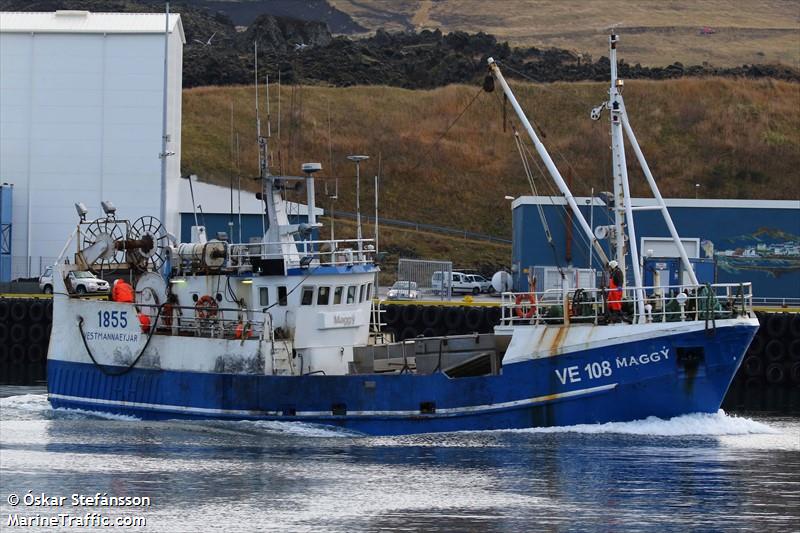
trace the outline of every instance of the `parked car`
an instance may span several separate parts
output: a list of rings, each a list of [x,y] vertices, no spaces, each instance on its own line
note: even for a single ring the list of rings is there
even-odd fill
[[[480,292],[485,293],[491,293],[495,291],[492,285],[491,281],[479,274],[471,274],[467,275],[468,279],[474,284],[478,285],[480,288]]]
[[[434,295],[446,291],[448,286],[451,288],[451,293],[464,293],[479,294],[483,289],[481,282],[473,279],[475,275],[458,272],[450,272],[450,280],[446,279],[446,272],[437,271],[433,274],[431,283]]]
[[[388,300],[413,300],[419,298],[419,292],[416,282],[406,281],[396,281],[388,291]]]
[[[97,277],[89,271],[77,271],[68,273],[66,281],[67,288],[72,292],[79,294],[109,292],[110,286],[108,282]],[[39,288],[46,294],[52,294],[53,290],[52,267],[47,267],[42,275],[39,279]]]

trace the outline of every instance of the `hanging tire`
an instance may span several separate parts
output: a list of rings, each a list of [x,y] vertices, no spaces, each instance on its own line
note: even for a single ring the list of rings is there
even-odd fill
[[[33,323],[35,324],[31,324],[28,330],[28,337],[31,343],[36,344],[40,344],[45,338],[46,329],[43,325],[38,323]]]
[[[427,327],[422,331],[421,336],[425,338],[429,338],[438,336],[437,334],[437,330],[431,327]]]
[[[777,314],[771,314],[767,323],[767,332],[771,339],[777,339],[783,337],[788,330],[789,324],[788,315],[783,313]]]
[[[40,322],[44,318],[45,312],[45,306],[44,302],[37,300],[30,303],[29,310],[28,309],[31,322]]]
[[[9,352],[9,359],[12,364],[21,364],[25,361],[27,352],[25,346],[19,343],[15,343],[10,346]]]
[[[794,361],[800,361],[800,339],[795,339],[790,342],[788,352],[790,359]]]
[[[764,338],[760,335],[756,335],[750,345],[747,351],[748,355],[758,356],[762,355],[764,350],[765,344]]]
[[[384,321],[387,326],[394,327],[398,325],[401,319],[400,315],[401,310],[399,305],[386,305],[384,308],[385,310],[382,316]]]
[[[0,323],[0,345],[4,345],[8,342],[9,338],[9,330],[8,325],[4,323]]]
[[[419,332],[414,326],[406,326],[401,330],[400,334],[400,338],[399,340],[403,341],[408,339],[412,339],[418,336]]]
[[[466,309],[464,316],[464,323],[465,329],[469,332],[475,332],[481,329],[481,324],[483,320],[483,314],[481,309],[476,307],[470,307]]]
[[[786,348],[784,344],[781,340],[775,339],[771,339],[767,344],[765,349],[765,353],[767,358],[770,362],[779,362],[785,357],[786,353]]]
[[[487,308],[486,319],[487,323],[492,327],[499,325],[502,317],[502,311],[501,307],[497,306]]]
[[[9,316],[9,309],[10,305],[6,299],[0,299],[0,322],[4,322],[8,320]]]
[[[442,314],[443,314],[441,306],[427,306],[423,308],[422,315],[422,323],[428,328],[433,328],[437,327],[440,323],[442,319]]]
[[[463,325],[464,319],[464,311],[459,307],[448,307],[444,315],[444,326],[449,331],[459,331]]]
[[[744,368],[745,374],[750,377],[755,377],[763,375],[764,370],[764,366],[763,361],[759,358],[754,356],[750,356],[745,359],[743,364]]]
[[[27,353],[27,359],[29,363],[37,365],[44,361],[45,355],[44,349],[41,345],[37,344],[32,344],[28,346]]]
[[[47,322],[51,322],[53,317],[53,304],[52,300],[50,300],[46,302],[45,307],[45,313],[44,317]]]
[[[22,385],[27,382],[26,371],[26,366],[20,362],[9,365],[9,382],[16,385]]]
[[[772,363],[767,367],[766,374],[766,378],[769,383],[774,384],[778,384],[783,383],[786,379],[788,377],[783,364],[777,363]]]
[[[800,339],[800,314],[796,314],[791,318],[790,325],[790,335],[795,339]]]
[[[761,391],[764,387],[764,381],[762,377],[758,376],[750,377],[745,381],[744,386],[746,390],[751,391]]]
[[[24,324],[16,323],[11,326],[9,333],[9,338],[12,343],[22,343],[26,341],[28,336],[27,328]]]
[[[791,366],[790,373],[790,377],[792,381],[796,384],[800,384],[800,362],[796,362]]]
[[[0,365],[9,363],[8,362],[9,356],[9,349],[7,344],[5,343],[0,343]]]
[[[27,302],[22,300],[16,300],[11,304],[10,309],[10,315],[11,319],[15,322],[22,322],[28,319],[28,309]]]
[[[414,305],[405,305],[402,309],[402,320],[405,326],[409,326],[416,325],[421,319],[421,313],[420,306]]]

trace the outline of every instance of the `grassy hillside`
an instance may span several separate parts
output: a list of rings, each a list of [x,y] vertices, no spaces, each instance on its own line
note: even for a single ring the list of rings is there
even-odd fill
[[[566,48],[598,56],[606,54],[605,29],[616,24],[623,37],[622,58],[648,65],[663,65],[678,61],[688,64],[699,64],[706,61],[718,66],[730,66],[745,63],[783,63],[797,68],[800,64],[800,12],[794,0],[673,0],[668,2],[616,0],[593,2],[579,0],[505,0],[501,3],[482,0],[329,0],[336,8],[348,14],[362,26],[372,29],[414,30],[440,28],[444,31],[484,31],[516,45]],[[698,30],[706,25],[717,31],[711,35],[700,35]]]
[[[429,91],[413,91],[375,86],[344,89],[316,87],[282,87],[279,130],[277,89],[272,89],[273,168],[298,175],[302,161],[322,161],[325,170],[319,176],[342,176],[336,209],[354,211],[354,167],[344,156],[359,152],[373,157],[362,165],[362,201],[371,206],[373,176],[377,173],[379,156],[382,162],[381,216],[436,224],[507,237],[511,228],[507,196],[530,194],[511,133],[512,111],[508,106],[505,133],[500,93],[482,93],[437,145],[437,140],[478,91],[475,87],[451,86]],[[707,79],[684,79],[664,82],[637,81],[626,84],[625,97],[634,130],[666,197],[694,197],[697,182],[701,198],[726,198],[800,199],[800,85],[787,82]],[[590,108],[604,100],[605,86],[599,82],[543,85],[520,84],[514,87],[523,106],[544,134],[544,140],[565,177],[571,173],[575,194],[588,194],[589,190],[612,190],[607,117],[595,123],[588,118]],[[256,175],[257,159],[252,88],[247,87],[193,88],[184,92],[182,160],[184,171],[198,174],[202,179],[227,185],[232,172],[231,117],[239,138],[242,176]],[[647,187],[632,155],[629,159],[633,194],[645,195]],[[540,194],[553,190],[550,180],[536,177]],[[321,183],[317,198],[324,199],[324,187]],[[328,145],[328,112],[332,131]],[[246,185],[255,190],[256,183],[245,179]]]

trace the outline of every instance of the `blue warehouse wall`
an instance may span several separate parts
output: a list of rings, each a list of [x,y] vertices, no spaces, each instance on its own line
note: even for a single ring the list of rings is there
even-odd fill
[[[239,233],[238,215],[233,217],[233,228],[232,232],[228,225],[232,217],[228,214],[198,214],[198,220],[201,225],[205,225],[208,237],[215,238],[218,232],[228,232],[231,242],[240,242]],[[248,243],[253,236],[259,239],[263,238],[262,216],[253,214],[241,214],[241,242]],[[194,224],[194,215],[190,213],[181,213],[181,242],[187,242],[191,241],[191,228]],[[297,224],[307,222],[307,215],[290,215],[289,219],[290,223]]]
[[[681,201],[698,205],[670,207],[670,213],[682,238],[699,238],[705,255],[714,255],[717,265],[717,281],[721,283],[753,282],[755,296],[774,298],[783,297],[800,298],[800,202],[774,202],[775,207],[765,207],[770,202],[753,202],[757,207],[710,207],[737,202],[701,201]],[[535,265],[566,265],[566,206],[561,204],[561,199],[553,199],[558,205],[546,202],[542,206],[555,243],[555,252],[547,242],[536,204],[516,203],[513,212],[513,232],[512,261],[516,268],[515,285],[516,290],[527,290],[527,280],[522,269]],[[638,242],[643,237],[669,237],[669,232],[659,211],[640,211],[634,213]],[[588,266],[588,243],[583,233],[573,220],[571,245],[572,265],[584,268]],[[594,205],[594,227],[613,223],[612,215],[605,206]],[[579,200],[580,209],[588,221],[590,217],[589,206]],[[592,268],[602,267],[595,255]]]

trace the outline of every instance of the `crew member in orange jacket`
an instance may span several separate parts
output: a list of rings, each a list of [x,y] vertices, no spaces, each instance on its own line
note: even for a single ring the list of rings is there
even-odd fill
[[[130,303],[134,303],[134,289],[130,284],[121,279],[116,279],[113,284],[112,289],[112,300],[117,302]]]
[[[608,307],[611,312],[617,314],[621,313],[622,307],[622,294],[623,276],[616,260],[612,260],[608,262],[609,276],[609,284]]]

